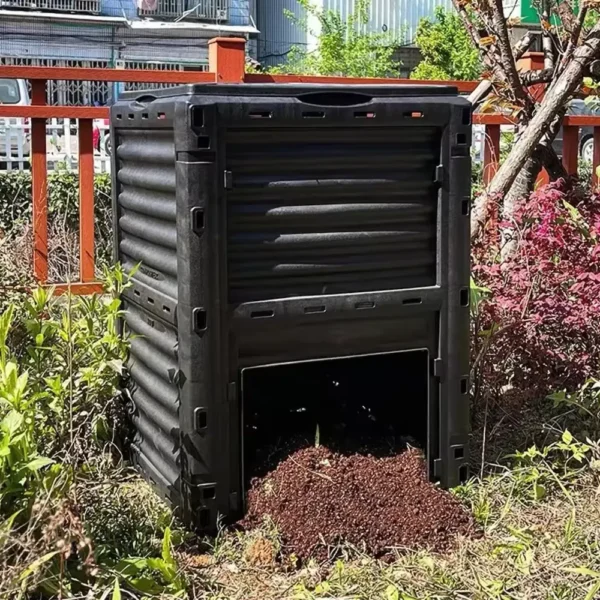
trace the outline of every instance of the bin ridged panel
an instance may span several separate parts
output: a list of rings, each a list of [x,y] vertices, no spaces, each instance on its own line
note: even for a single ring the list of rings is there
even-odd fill
[[[440,132],[437,128],[415,127],[390,129],[377,128],[356,134],[343,129],[328,128],[320,131],[287,129],[246,131],[234,130],[227,134],[227,168],[233,173],[233,189],[227,193],[229,302],[238,303],[288,297],[421,287],[435,284],[437,196],[434,171],[439,163]]]
[[[129,367],[132,379],[131,397],[134,405],[133,420],[136,430],[133,446],[135,459],[166,496],[177,503],[180,477],[180,441],[177,339],[177,331],[173,325],[177,295],[177,249],[174,140],[172,131],[155,132],[151,135],[141,129],[120,132],[116,153],[119,165],[116,177],[118,184],[117,202],[119,237],[119,256],[126,270],[136,269],[131,288],[126,291],[125,321],[131,340]]]

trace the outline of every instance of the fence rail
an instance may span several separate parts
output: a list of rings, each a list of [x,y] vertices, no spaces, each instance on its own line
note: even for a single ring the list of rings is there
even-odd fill
[[[79,161],[79,123],[77,119],[63,118],[52,118],[47,120],[46,129],[47,166],[49,170],[77,170]],[[0,118],[0,171],[21,170],[29,169],[31,164],[31,138],[30,131],[31,127],[29,119],[23,118]],[[94,159],[94,172],[99,173],[110,172],[110,142],[108,118],[94,120],[93,125]]]
[[[94,196],[93,179],[99,156],[94,141],[94,120],[109,119],[109,109],[102,107],[70,106],[46,106],[46,88],[49,81],[81,81],[170,84],[198,83],[333,83],[356,84],[435,84],[454,85],[465,94],[476,88],[477,82],[423,82],[399,79],[372,79],[255,74],[245,74],[245,39],[217,38],[209,41],[209,72],[139,69],[73,68],[27,66],[0,66],[0,78],[27,79],[31,84],[32,106],[0,106],[0,118],[24,119],[23,135],[29,134],[32,178],[33,226],[33,268],[35,278],[42,284],[48,284],[48,216],[47,193],[48,153],[54,128],[71,127],[71,123],[78,122],[73,134],[69,128],[69,141],[76,150],[70,166],[78,169],[79,175],[80,268],[79,281],[70,284],[58,282],[57,291],[61,292],[70,289],[73,293],[87,294],[101,291],[101,285],[95,281],[94,246]],[[600,117],[570,116],[565,118],[563,132],[563,161],[568,172],[573,175],[577,174],[579,150],[579,127],[592,127],[594,143],[593,157],[594,185],[598,184],[596,171],[600,161]],[[475,114],[474,123],[484,127],[483,176],[486,183],[490,181],[499,168],[500,158],[501,127],[512,124],[510,119],[501,115]]]

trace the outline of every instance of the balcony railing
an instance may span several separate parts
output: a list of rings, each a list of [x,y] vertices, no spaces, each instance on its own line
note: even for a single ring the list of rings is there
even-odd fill
[[[100,0],[0,0],[0,8],[13,8],[39,10],[44,10],[64,12],[72,12],[94,14],[100,14]]]
[[[139,15],[143,17],[151,17],[171,19],[176,19],[182,17],[187,20],[227,21],[228,17],[228,0],[143,0],[140,6]]]

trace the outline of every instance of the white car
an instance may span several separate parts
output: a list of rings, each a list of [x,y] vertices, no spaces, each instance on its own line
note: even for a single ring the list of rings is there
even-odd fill
[[[0,118],[0,163],[12,160],[29,160],[30,148],[29,126],[28,119],[16,118]],[[25,80],[13,79],[0,79],[0,104],[9,105],[30,105],[30,100]]]

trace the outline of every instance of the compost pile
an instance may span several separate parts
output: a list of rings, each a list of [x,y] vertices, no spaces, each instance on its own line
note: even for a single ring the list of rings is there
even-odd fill
[[[474,531],[474,524],[470,515],[450,493],[430,483],[427,478],[425,462],[421,453],[412,449],[390,456],[378,457],[367,454],[340,454],[323,447],[310,447],[295,451],[266,476],[253,479],[248,495],[248,512],[242,526],[252,527],[261,523],[268,515],[279,528],[284,540],[286,551],[304,559],[311,557],[325,558],[329,548],[344,542],[363,548],[372,555],[382,558],[390,556],[392,548],[427,548],[437,551],[449,550],[457,535],[471,535]]]

